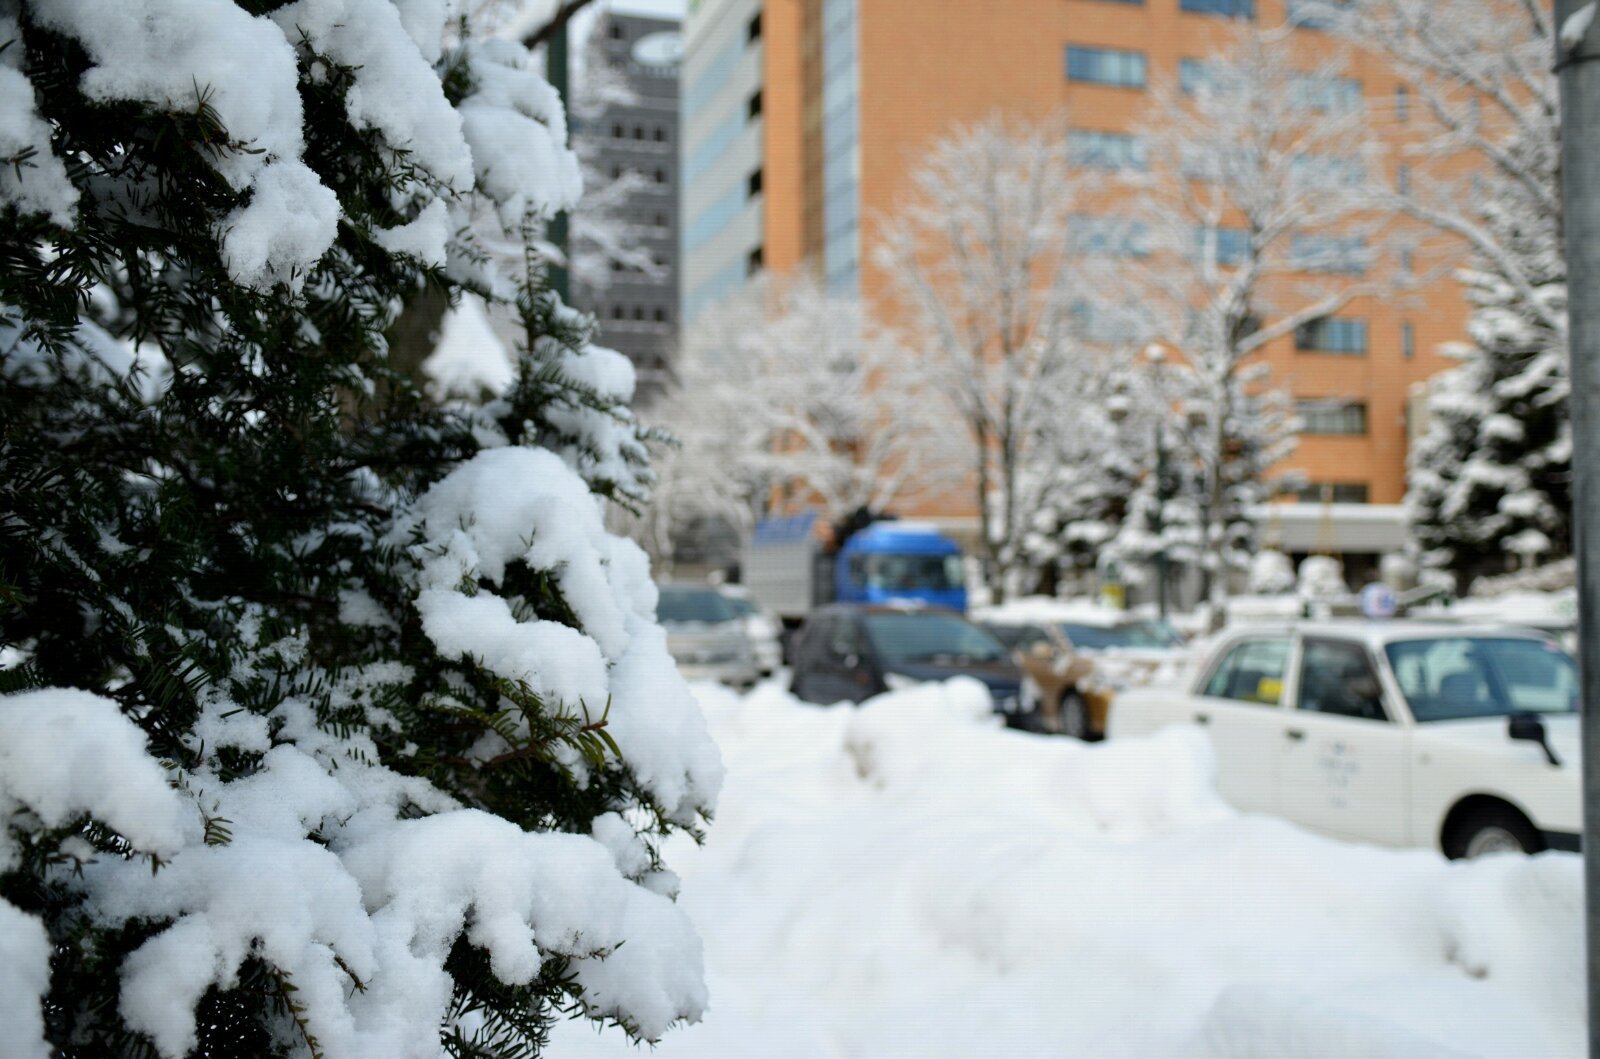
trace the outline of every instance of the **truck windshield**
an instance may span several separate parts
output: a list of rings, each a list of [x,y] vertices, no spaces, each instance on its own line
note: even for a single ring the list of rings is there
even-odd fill
[[[870,614],[865,617],[866,632],[885,665],[908,663],[957,664],[980,662],[998,662],[1007,659],[1006,649],[987,632],[953,614],[912,612],[900,614],[884,613]]]
[[[963,588],[964,581],[962,564],[959,556],[872,554],[866,557],[865,571],[867,587],[892,591],[921,590],[946,591]]]
[[[1505,716],[1517,712],[1564,713],[1578,710],[1578,681],[1575,663],[1558,645],[1545,640],[1462,636],[1399,641],[1387,645],[1386,652],[1397,682],[1418,723],[1488,716]]]

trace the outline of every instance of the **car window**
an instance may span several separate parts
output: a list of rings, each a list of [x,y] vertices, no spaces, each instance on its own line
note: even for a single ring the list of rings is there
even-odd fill
[[[1304,644],[1299,682],[1298,709],[1369,720],[1387,720],[1377,677],[1365,647],[1353,642],[1307,639]]]
[[[737,616],[728,599],[715,590],[689,587],[665,586],[660,589],[657,613],[661,623],[717,623],[735,620]]]
[[[901,613],[872,613],[865,617],[867,633],[881,660],[886,664],[911,663],[998,662],[1006,659],[1009,653],[993,636],[976,625],[955,614],[935,611],[911,612]]]
[[[1551,641],[1522,638],[1448,636],[1436,638],[1398,641],[1385,647],[1399,687],[1418,723],[1484,716],[1501,716],[1523,711],[1550,713],[1575,712],[1578,707],[1577,668],[1569,655]]]
[[[834,622],[827,641],[827,654],[830,660],[842,662],[853,656],[860,657],[861,645],[860,637],[854,621],[847,619],[841,619]]]
[[[1290,645],[1286,638],[1247,640],[1236,645],[1221,659],[1205,686],[1204,695],[1266,705],[1276,705],[1280,702]]]
[[[740,617],[747,617],[757,613],[757,609],[752,601],[744,598],[728,596],[726,598],[734,614]]]
[[[807,620],[796,648],[796,659],[803,668],[816,665],[825,659],[827,651],[827,643],[832,625],[831,619],[824,617],[813,617]]]
[[[980,623],[983,628],[997,639],[1009,650],[1030,650],[1035,644],[1042,643],[1051,644],[1050,635],[1044,630],[1036,626]]]

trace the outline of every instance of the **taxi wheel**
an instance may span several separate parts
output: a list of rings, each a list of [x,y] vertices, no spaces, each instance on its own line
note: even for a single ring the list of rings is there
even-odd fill
[[[1078,691],[1069,689],[1063,693],[1060,708],[1062,734],[1081,740],[1089,739],[1088,726],[1088,713],[1086,701]]]
[[[1473,858],[1490,853],[1513,852],[1529,854],[1541,851],[1545,847],[1538,834],[1525,816],[1510,806],[1490,804],[1476,807],[1461,816],[1445,838],[1444,851],[1452,859]]]

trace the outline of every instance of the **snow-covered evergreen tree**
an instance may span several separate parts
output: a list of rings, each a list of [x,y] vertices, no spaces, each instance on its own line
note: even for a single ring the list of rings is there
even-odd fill
[[[1527,560],[1559,558],[1571,552],[1570,473],[1572,442],[1566,404],[1568,385],[1566,286],[1559,179],[1559,112],[1556,80],[1549,68],[1554,49],[1553,16],[1546,5],[1485,3],[1480,0],[1358,0],[1327,16],[1350,36],[1379,45],[1407,79],[1416,139],[1405,148],[1410,187],[1393,189],[1378,203],[1413,219],[1442,238],[1444,249],[1468,259],[1457,271],[1472,307],[1462,365],[1433,380],[1426,399],[1423,430],[1410,456],[1407,503],[1414,536],[1428,566],[1489,573]]]
[[[516,43],[454,39],[445,4],[358,0],[0,0],[0,210],[0,963],[0,1016],[7,1056],[510,1056],[536,1053],[551,1021],[574,1009],[650,1040],[705,1006],[699,944],[654,849],[659,835],[697,825],[717,794],[721,763],[653,618],[655,594],[643,554],[602,529],[603,505],[643,500],[649,481],[626,360],[588,345],[587,323],[542,288],[539,268],[508,274],[471,232],[474,206],[491,205],[503,241],[527,242],[542,214],[571,207],[580,190],[558,99]],[[441,409],[389,363],[383,330],[421,289],[445,289],[515,303],[526,332],[517,378],[494,404]]]

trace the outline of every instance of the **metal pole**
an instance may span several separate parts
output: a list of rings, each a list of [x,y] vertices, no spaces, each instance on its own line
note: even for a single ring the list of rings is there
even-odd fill
[[[1158,611],[1159,617],[1164,620],[1168,617],[1169,603],[1168,572],[1168,556],[1164,540],[1164,507],[1167,497],[1167,472],[1163,425],[1159,414],[1155,427],[1156,485],[1156,505],[1154,517],[1154,529],[1159,543],[1155,558],[1157,579]]]
[[[1583,37],[1572,45],[1560,39],[1585,7],[1595,23],[1600,21],[1594,0],[1555,0],[1556,57],[1561,103],[1561,152],[1571,367],[1570,403],[1573,435],[1574,546],[1578,573],[1579,651],[1582,715],[1584,833],[1589,1051],[1591,1059],[1600,1059],[1600,888],[1600,25],[1591,24]]]
[[[571,109],[567,102],[569,94],[568,25],[564,20],[549,37],[546,49],[546,78],[559,94],[562,106],[571,121]],[[557,247],[564,258],[570,256],[568,215],[563,212],[551,217],[546,234],[551,244]],[[552,265],[549,274],[550,286],[563,302],[570,302],[570,270],[560,265]],[[569,129],[569,139],[573,130]]]

